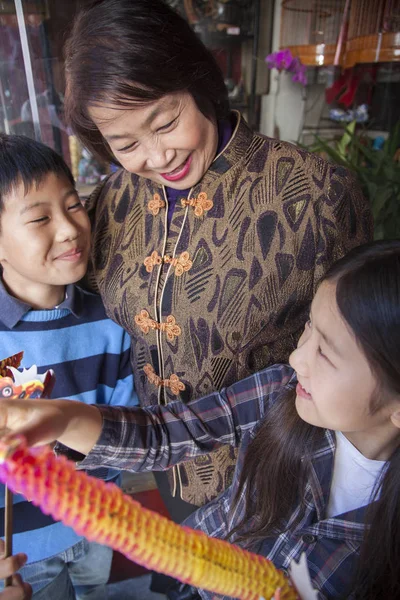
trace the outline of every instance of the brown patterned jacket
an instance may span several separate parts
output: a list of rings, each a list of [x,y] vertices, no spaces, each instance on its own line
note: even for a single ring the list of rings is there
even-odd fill
[[[231,140],[188,196],[177,203],[170,228],[166,233],[167,201],[163,187],[122,170],[107,179],[90,199],[90,213],[95,224],[93,236],[93,273],[109,316],[126,329],[132,337],[132,362],[139,399],[144,406],[180,399],[185,402],[230,384],[267,365],[287,361],[307,318],[310,303],[320,278],[330,264],[353,247],[372,238],[372,225],[370,211],[353,178],[348,172],[294,146],[252,132],[240,116]],[[235,457],[232,449],[224,447],[212,454],[181,465],[173,474],[173,494],[178,486],[182,499],[200,506],[224,490],[231,480]]]

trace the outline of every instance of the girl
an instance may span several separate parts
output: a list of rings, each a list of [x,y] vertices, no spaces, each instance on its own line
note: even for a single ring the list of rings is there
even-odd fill
[[[312,303],[309,320],[288,365],[275,365],[229,387],[186,405],[180,402],[148,408],[100,408],[65,401],[3,402],[0,409],[1,423],[12,430],[24,433],[32,444],[57,439],[64,444],[87,455],[81,466],[87,468],[104,465],[137,471],[166,468],[207,452],[222,444],[241,447],[233,485],[216,499],[193,514],[185,523],[213,536],[226,538],[267,557],[284,570],[305,551],[313,583],[321,599],[335,598],[370,599],[400,597],[398,570],[400,553],[400,241],[384,241],[359,247],[335,264],[323,280]],[[204,599],[212,597],[208,593],[198,589],[195,593]]]

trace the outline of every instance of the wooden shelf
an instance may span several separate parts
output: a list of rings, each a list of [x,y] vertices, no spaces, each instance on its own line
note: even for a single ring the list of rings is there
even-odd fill
[[[400,61],[400,32],[395,33],[385,33],[362,36],[349,40],[346,45],[345,64],[345,68],[349,68],[358,63],[368,63],[385,62]]]
[[[298,57],[303,65],[308,66],[322,66],[333,65],[336,48],[335,44],[316,44],[314,45],[303,45],[287,46],[295,57]]]

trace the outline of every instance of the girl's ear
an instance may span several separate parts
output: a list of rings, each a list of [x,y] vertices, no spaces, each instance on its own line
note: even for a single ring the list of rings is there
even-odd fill
[[[391,418],[391,423],[392,421],[393,425],[399,429],[400,429],[400,405],[399,408],[393,412],[390,418]]]

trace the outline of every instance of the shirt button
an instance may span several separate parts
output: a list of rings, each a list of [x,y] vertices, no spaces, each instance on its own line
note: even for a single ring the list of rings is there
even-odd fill
[[[309,534],[304,534],[302,537],[302,541],[307,544],[311,544],[315,542],[317,538],[316,537],[315,535]]]

